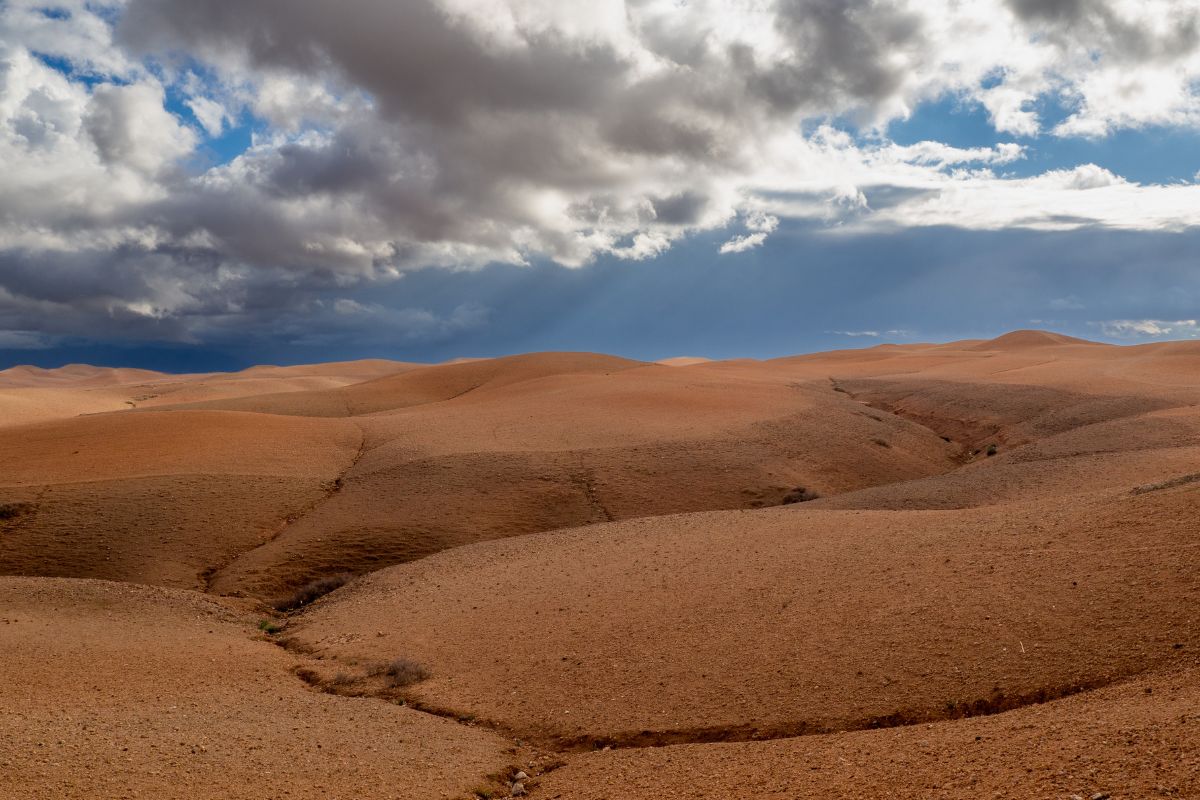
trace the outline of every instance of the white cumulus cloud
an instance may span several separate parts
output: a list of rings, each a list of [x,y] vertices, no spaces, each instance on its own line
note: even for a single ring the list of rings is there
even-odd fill
[[[1195,319],[1176,320],[1172,321],[1152,319],[1127,320],[1112,320],[1099,323],[1101,329],[1105,335],[1116,338],[1195,338],[1200,336],[1200,323]]]
[[[719,252],[739,253],[761,246],[785,219],[801,219],[839,234],[930,226],[1062,230],[1087,226],[1172,231],[1200,224],[1200,185],[1143,185],[1091,163],[1017,178],[1013,171],[1045,140],[1151,126],[1200,126],[1200,11],[1191,0],[976,0],[571,0],[343,0],[110,0],[106,2],[9,0],[0,11],[0,314],[30,330],[53,309],[72,308],[79,326],[142,326],[158,335],[186,336],[220,316],[257,313],[363,282],[391,280],[420,267],[475,268],[489,263],[585,265],[597,258],[652,259],[695,231],[734,230]],[[976,148],[929,140],[902,146],[886,140],[887,125],[938,99],[985,110],[998,133],[1042,139]],[[252,147],[207,169],[195,157],[205,138],[220,136],[239,121],[253,121]],[[1040,116],[1051,105],[1067,112],[1056,125]],[[60,280],[46,281],[47,264],[56,265]],[[852,122],[853,136],[830,121]]]

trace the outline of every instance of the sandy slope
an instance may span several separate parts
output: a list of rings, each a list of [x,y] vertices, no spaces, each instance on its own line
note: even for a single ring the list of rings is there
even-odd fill
[[[882,730],[802,737],[766,742],[690,745],[600,752],[573,757],[565,767],[544,776],[535,790],[537,797],[582,800],[755,797],[767,800],[816,800],[882,798],[911,800],[995,798],[1018,800],[1104,796],[1115,798],[1190,798],[1200,796],[1200,670],[1190,658],[1190,665],[1132,679],[1104,689],[995,716]]]
[[[1200,425],[1196,351],[1183,346],[1144,351],[1019,336],[965,346],[890,348],[754,364],[689,367],[727,376],[777,374],[872,407],[883,419],[910,418],[965,445],[964,464],[949,473],[851,491],[785,509],[654,518],[477,545],[372,574],[307,611],[294,635],[299,644],[342,662],[369,658],[399,640],[435,674],[411,693],[424,706],[479,717],[515,734],[562,747],[743,740],[941,720],[1017,706],[1168,669],[1199,647],[1196,522],[1200,481],[1187,479],[1200,465]],[[706,757],[699,746],[680,755],[681,769],[662,771],[641,796],[690,796]],[[768,759],[758,777],[781,792],[850,794],[856,772],[840,770],[814,790]],[[621,796],[630,772],[609,783],[567,771],[549,781],[567,796]],[[1175,792],[1191,786],[1193,760],[1160,771]],[[1162,712],[1117,705],[1112,714],[1133,713],[1132,725],[1157,730]],[[1019,767],[983,782],[998,791],[1013,774],[1036,766],[1018,760]],[[658,764],[641,752],[628,757],[635,775]],[[715,780],[712,797],[741,785],[741,776]],[[870,773],[877,787],[899,776],[887,769]],[[918,796],[931,785],[913,781],[900,796]],[[990,442],[998,444],[998,455],[972,454]],[[1193,694],[1192,671],[1176,679]],[[748,743],[736,758],[758,759]],[[963,724],[952,721],[944,729],[959,737]],[[1039,761],[1041,788],[1052,770]],[[1186,738],[1172,730],[1168,750]],[[1069,752],[1088,753],[1088,739]]]
[[[303,661],[255,635],[254,619],[191,593],[103,582],[0,577],[0,646],[4,679],[0,684],[0,795],[41,800],[135,797],[172,798],[360,798],[460,797],[508,764],[507,744],[494,735],[377,700],[351,700],[313,691],[292,672]]]
[[[98,367],[80,364],[72,364],[60,368],[50,369],[22,365],[0,370],[0,388],[17,388],[58,387],[81,388],[104,387],[159,380],[166,378],[164,373],[139,369]]]
[[[110,389],[81,389],[20,387],[16,388],[0,388],[0,430],[32,423],[63,419],[89,414],[124,410],[130,408],[129,392],[120,388]]]
[[[27,366],[19,366],[0,371],[0,429],[32,423],[135,408],[300,391],[329,390],[423,366],[380,360],[359,361],[289,367],[254,367],[241,372],[191,375],[169,375],[152,371],[72,365],[50,370]]]
[[[393,372],[341,387],[263,392],[262,380],[311,381],[348,373],[348,365],[264,369],[210,378],[140,396],[138,410],[17,426],[0,447],[0,502],[34,502],[38,507],[0,540],[0,569],[17,573],[121,579],[271,596],[329,572],[365,572],[470,542],[639,516],[699,510],[777,505],[800,486],[823,495],[938,474],[954,467],[956,448],[921,426],[891,415],[874,414],[822,382],[812,385],[781,379],[768,371],[701,365],[680,369],[588,354],[550,353],[419,368],[382,365]],[[231,391],[239,384],[249,393],[243,398],[171,405],[162,401],[203,391]],[[364,377],[382,366],[356,365]]]
[[[1200,485],[1138,495],[1110,494],[1081,499],[1066,513],[1050,503],[957,512],[865,512],[794,509],[715,513],[643,520],[463,548],[370,576],[307,613],[298,635],[307,646],[344,660],[373,658],[402,641],[409,655],[429,665],[435,675],[414,694],[424,704],[472,714],[531,738],[623,743],[808,733],[955,715],[1105,682],[1167,663],[1184,647],[1200,649],[1200,631],[1194,623],[1200,592],[1194,569],[1199,548],[1193,516]]]
[[[535,798],[710,797],[1191,797],[1200,793],[1199,672],[1200,344],[1186,342],[1119,348],[1031,330],[985,341],[878,347],[773,360],[652,364],[589,354],[538,354],[425,367],[374,362],[249,370],[234,376],[151,377],[74,368],[54,377],[20,370],[0,392],[0,411],[41,393],[50,412],[6,420],[0,458],[0,572],[138,581],[265,597],[334,571],[370,572],[292,617],[283,636],[293,654],[256,639],[248,617],[184,591],[85,581],[0,578],[0,673],[20,676],[0,689],[0,760],[25,796],[307,796],[330,796],[349,784],[359,797],[460,795],[519,756]],[[381,690],[372,665],[399,657],[415,659],[433,676],[399,692],[428,712],[479,721],[508,737],[373,699],[324,696],[288,672],[301,660],[324,689],[371,695]],[[68,419],[69,409],[120,400],[137,409]],[[776,508],[801,486],[823,497]],[[504,752],[515,738],[545,752]]]
[[[255,550],[219,573],[215,587],[266,594],[325,572],[361,572],[473,541],[646,515],[778,504],[796,486],[826,494],[942,472],[952,467],[953,448],[928,431],[898,418],[864,415],[860,405],[828,390],[668,367],[636,367],[608,374],[580,371],[485,386],[442,402],[422,404],[354,418],[368,437],[363,457],[344,476],[341,491],[266,547]]]
[[[17,427],[5,433],[0,451],[0,502],[30,503],[27,512],[0,524],[0,568],[4,573],[117,579],[184,587],[202,587],[206,573],[277,534],[284,520],[323,500],[358,451],[363,436],[352,423],[217,412],[119,413]]]

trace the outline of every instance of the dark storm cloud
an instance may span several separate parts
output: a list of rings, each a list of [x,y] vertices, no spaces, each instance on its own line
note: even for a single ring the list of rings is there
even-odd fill
[[[1052,40],[1062,53],[1098,49],[1132,67],[1193,51],[1197,42],[1197,11],[1180,12],[1158,25],[1120,15],[1107,3],[1006,1],[972,4],[870,0],[818,0],[568,3],[510,0],[475,6],[460,0],[130,0],[89,19],[90,3],[65,16],[23,15],[0,6],[0,329],[13,342],[86,333],[179,341],[228,337],[251,330],[316,347],[378,329],[399,340],[462,336],[505,319],[489,298],[467,291],[473,276],[445,280],[464,296],[457,302],[404,301],[422,266],[478,269],[494,263],[584,265],[598,259],[659,257],[690,237],[721,229],[729,254],[763,244],[784,213],[770,203],[790,198],[799,218],[868,226],[873,217],[938,225],[947,211],[904,217],[908,204],[933,206],[945,187],[970,184],[962,197],[985,198],[988,178],[965,167],[1006,162],[980,157],[905,163],[847,134],[811,132],[830,120],[886,121],[947,92],[970,99],[997,64],[1016,71],[1000,51],[964,67],[954,32],[1008,29],[1014,16],[1024,25],[1013,45]],[[194,163],[203,131],[223,130],[227,120],[254,144],[213,166]],[[1037,195],[1015,223],[1031,225],[1110,220]],[[982,212],[952,217],[982,227],[1014,224]],[[44,59],[55,30],[69,30],[62,52]],[[1174,118],[1152,109],[1129,123]],[[1074,191],[1068,180],[1028,191]],[[87,75],[73,74],[60,63],[87,65]],[[391,310],[371,299],[387,288]],[[1145,224],[1181,227],[1174,217]],[[707,237],[709,259],[722,244]]]
[[[1175,10],[1165,21],[1166,25],[1152,26],[1144,22],[1131,21],[1117,12],[1109,0],[1005,0],[1019,18],[1041,30],[1051,32],[1065,45],[1077,44],[1102,50],[1108,59],[1138,63],[1173,60],[1194,52],[1200,44],[1200,9],[1194,8],[1180,12]]]
[[[301,276],[281,270],[237,269],[223,263],[219,254],[209,251],[163,250],[148,252],[122,248],[115,251],[86,251],[64,256],[9,251],[0,255],[0,275],[5,276],[0,293],[0,330],[21,332],[0,342],[0,350],[17,347],[49,349],[54,341],[106,341],[186,343],[235,348],[252,340],[286,342],[307,347],[333,347],[368,337],[398,346],[423,346],[472,331],[487,323],[489,308],[474,302],[462,302],[437,310],[402,304],[392,307],[346,298],[347,289],[335,274]]]
[[[628,66],[608,45],[568,41],[553,32],[522,31],[523,47],[517,51],[489,49],[468,24],[429,0],[353,0],[337,4],[314,0],[211,0],[201,3],[184,0],[131,0],[117,31],[121,41],[149,53],[169,47],[219,58],[242,53],[255,65],[319,74],[333,66],[349,84],[371,92],[389,113],[450,123],[475,110],[536,112],[588,108],[621,84]]]
[[[370,91],[388,112],[405,117],[451,124],[476,111],[537,113],[546,111],[588,113],[613,104],[631,85],[632,58],[608,43],[566,38],[558,32],[518,27],[519,47],[502,47],[431,0],[350,0],[334,5],[318,0],[210,0],[201,4],[184,0],[131,0],[118,29],[118,39],[139,51],[153,53],[171,49],[206,54],[215,60],[246,58],[256,67],[289,69],[316,75],[335,68],[348,84]],[[820,103],[825,113],[831,103],[875,102],[892,93],[902,77],[891,58],[899,51],[916,48],[922,43],[920,16],[867,0],[778,0],[774,8],[775,24],[791,48],[784,64],[755,64],[749,50],[739,51],[740,80],[761,88],[771,102],[791,112],[807,102]],[[699,72],[726,63],[703,36],[671,36],[650,26],[643,29],[649,48]],[[679,80],[650,81],[650,95],[662,101],[687,88]],[[705,74],[706,83],[720,77],[715,71]]]
[[[867,2],[786,1],[775,10],[778,30],[791,43],[782,63],[758,63],[749,51],[713,46],[701,30],[675,38],[692,44],[676,54],[681,68],[640,72],[629,46],[520,24],[501,33],[428,1],[351,0],[336,6],[314,0],[267,0],[263,2],[132,0],[120,20],[117,39],[142,54],[192,53],[230,71],[263,71],[330,85],[348,98],[365,91],[371,103],[350,102],[319,124],[330,134],[247,155],[237,180],[175,189],[170,200],[156,204],[154,221],[177,237],[204,234],[233,262],[307,269],[320,261],[351,276],[370,277],[383,262],[402,269],[423,263],[488,259],[520,260],[527,252],[567,263],[586,261],[596,250],[657,226],[673,239],[681,228],[709,224],[733,212],[715,201],[713,180],[753,168],[753,145],[776,120],[804,108],[826,113],[880,101],[900,80],[883,66],[895,47],[910,46],[920,32],[910,16],[869,10]],[[271,202],[318,195],[327,201],[321,212],[300,216]],[[668,53],[666,33],[650,30],[637,46]],[[569,200],[550,221],[542,199],[550,191]],[[365,242],[367,251],[342,252],[330,242]],[[602,238],[581,238],[592,227]]]
[[[702,195],[692,192],[683,192],[667,197],[653,199],[653,205],[656,218],[660,221],[670,224],[679,224],[684,225],[694,223],[699,219],[706,201]]]
[[[776,25],[792,47],[790,57],[780,63],[760,69],[748,52],[739,60],[748,73],[747,82],[781,110],[790,113],[807,106],[842,108],[863,104],[869,108],[893,96],[907,76],[907,68],[897,68],[896,56],[917,56],[925,40],[920,16],[902,9],[891,8],[866,0],[778,0]]]
[[[235,180],[174,187],[168,200],[154,204],[152,220],[178,238],[203,234],[232,262],[306,269],[320,261],[351,276],[372,276],[383,262],[402,269],[425,263],[519,260],[529,253],[575,264],[642,231],[660,228],[669,240],[683,228],[716,223],[734,213],[716,183],[757,168],[755,142],[798,112],[826,114],[883,103],[904,78],[893,56],[918,46],[922,31],[915,17],[863,1],[781,0],[770,14],[786,52],[757,57],[749,46],[718,47],[686,6],[678,11],[686,30],[664,30],[649,20],[635,43],[567,35],[550,27],[515,23],[510,29],[452,13],[434,1],[349,0],[336,6],[315,0],[236,1],[131,0],[120,19],[116,38],[135,52],[169,58],[173,53],[201,57],[235,77],[249,71],[331,86],[345,101],[328,118],[311,121],[329,134],[246,155]],[[634,51],[640,48],[665,55],[679,67],[646,71]],[[326,202],[305,216],[273,202],[315,196]],[[566,198],[561,212],[547,211],[547,192]],[[344,242],[359,242],[361,248],[338,249]],[[354,92],[364,92],[369,102],[354,101]]]
[[[1093,339],[1104,338],[1110,321],[1192,319],[1200,302],[1200,279],[1193,266],[1199,235],[1107,231],[1082,233],[978,232],[939,228],[853,238],[831,236],[804,225],[786,224],[760,249],[715,262],[711,235],[688,240],[650,265],[604,259],[589,270],[564,270],[546,263],[525,267],[495,265],[475,273],[440,270],[415,271],[396,284],[308,294],[274,304],[266,292],[252,294],[264,311],[251,319],[218,320],[206,331],[204,348],[178,352],[209,369],[241,367],[250,363],[328,360],[369,356],[435,361],[462,355],[486,356],[545,349],[597,350],[650,359],[682,354],[716,357],[777,356],[812,350],[873,344],[871,339],[847,337],[836,331],[900,331],[884,338],[924,341],[985,337],[1013,328],[1046,327]],[[90,357],[69,345],[8,356],[48,364]],[[164,367],[162,352],[141,350],[107,355],[110,360]],[[214,361],[218,352],[237,353]]]
[[[1090,8],[1099,4],[1092,0],[1006,0],[1021,19],[1032,20],[1070,22],[1079,20]]]

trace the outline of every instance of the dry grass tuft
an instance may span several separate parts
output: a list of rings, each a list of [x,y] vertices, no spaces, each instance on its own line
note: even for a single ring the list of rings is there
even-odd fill
[[[781,503],[784,505],[812,501],[820,498],[820,495],[803,487],[797,487],[783,496]]]
[[[386,664],[381,665],[372,672],[373,675],[381,675],[385,677],[389,686],[393,688],[402,688],[425,680],[432,676],[429,670],[419,663],[406,658],[398,658]]]
[[[279,611],[291,611],[307,605],[327,594],[343,586],[355,577],[352,573],[342,573],[316,579],[295,590],[292,594],[272,601],[271,606]]]
[[[17,502],[15,503],[6,503],[0,504],[0,521],[8,521],[32,512],[35,507],[32,503]]]

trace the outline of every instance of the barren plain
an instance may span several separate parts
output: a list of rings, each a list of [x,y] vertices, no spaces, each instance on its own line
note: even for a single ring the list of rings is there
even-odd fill
[[[1200,341],[1114,347],[1035,330],[989,340],[879,347],[761,361],[682,358],[650,363],[587,353],[543,353],[433,365],[367,361],[184,376],[82,366],[0,371],[0,797],[453,798],[528,796],[535,798],[1200,798]]]

